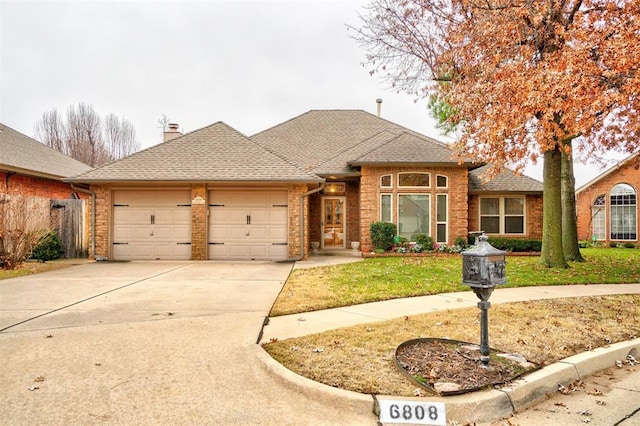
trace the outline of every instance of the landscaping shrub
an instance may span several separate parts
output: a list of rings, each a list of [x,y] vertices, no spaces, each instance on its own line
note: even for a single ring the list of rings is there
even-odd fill
[[[542,241],[536,240],[516,239],[512,239],[495,237],[489,237],[488,242],[494,247],[498,249],[513,252],[540,252],[542,245]]]
[[[432,251],[434,248],[434,241],[432,237],[426,234],[418,234],[415,239],[415,243],[421,247],[421,251]]]
[[[457,246],[462,247],[460,248],[465,249],[469,247],[468,241],[467,238],[460,236],[458,236],[455,240],[454,245]]]
[[[634,248],[636,247],[634,243],[630,242],[625,242],[624,245],[625,248]]]
[[[32,251],[30,257],[32,259],[38,260],[43,262],[59,258],[61,253],[61,241],[56,232],[54,231],[48,231],[43,234],[38,243]]]
[[[370,231],[372,244],[375,250],[386,250],[391,247],[394,243],[394,237],[396,233],[396,225],[392,223],[384,222],[373,222],[370,226]]]

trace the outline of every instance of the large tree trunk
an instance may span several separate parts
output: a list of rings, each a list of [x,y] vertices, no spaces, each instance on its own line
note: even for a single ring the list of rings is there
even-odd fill
[[[575,180],[572,155],[567,155],[563,149],[561,163],[561,187],[562,209],[562,240],[564,256],[566,261],[570,261],[585,262],[580,252],[578,241],[575,193]],[[571,140],[565,142],[565,146],[571,147]]]
[[[543,182],[543,226],[542,249],[540,261],[542,265],[553,268],[566,268],[567,266],[564,256],[562,240],[562,220],[561,177],[561,156],[560,146],[553,150],[549,150],[544,153]]]

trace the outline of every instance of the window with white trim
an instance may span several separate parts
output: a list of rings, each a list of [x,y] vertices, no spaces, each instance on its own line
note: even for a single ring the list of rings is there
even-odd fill
[[[593,237],[597,240],[606,240],[606,196],[603,194],[595,198],[592,210],[592,229]]]
[[[430,235],[430,194],[398,194],[398,235],[411,241],[415,241],[415,235],[420,234],[425,234]]]
[[[525,197],[480,197],[480,229],[489,234],[524,234],[525,230]]]
[[[393,223],[392,204],[392,194],[381,194],[380,203],[380,221],[384,222],[388,222]]]
[[[430,187],[430,173],[414,172],[402,172],[398,174],[398,188],[426,188]]]
[[[448,202],[446,194],[436,194],[436,242],[447,244],[447,232],[448,222],[447,218]]]
[[[636,192],[633,187],[627,184],[617,184],[612,189],[610,195],[610,227],[611,225],[610,236],[611,240],[637,240],[637,199]]]
[[[448,180],[447,176],[440,175],[436,175],[436,187],[439,188],[447,188],[448,186]]]
[[[383,188],[392,188],[392,175],[390,174],[386,174],[388,175],[382,175],[380,178],[380,187]]]

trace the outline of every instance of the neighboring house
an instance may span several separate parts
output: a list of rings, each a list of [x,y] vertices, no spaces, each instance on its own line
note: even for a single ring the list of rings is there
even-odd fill
[[[33,231],[54,228],[62,240],[63,249],[65,257],[87,257],[88,230],[85,224],[85,218],[88,214],[86,202],[90,195],[79,188],[73,188],[71,184],[61,180],[89,171],[90,167],[47,146],[5,125],[0,123],[0,198],[1,208],[0,227],[4,229]]]
[[[640,188],[640,153],[626,158],[591,181],[576,190],[576,197],[578,232],[578,238],[584,240],[606,242],[627,242],[638,243],[638,192]]]
[[[69,183],[62,182],[62,178],[67,178],[89,171],[90,167],[47,146],[5,125],[0,123],[0,194],[18,195],[51,199],[61,199],[82,197],[87,198],[71,188]]]
[[[256,259],[281,260],[298,258],[309,252],[310,242],[318,242],[322,250],[351,249],[351,242],[359,242],[363,252],[372,250],[369,229],[371,222],[386,221],[398,224],[398,234],[412,240],[419,233],[429,233],[439,244],[453,244],[456,238],[481,229],[492,235],[519,238],[541,238],[542,183],[504,170],[493,182],[482,183],[480,179],[484,164],[465,160],[459,163],[447,145],[361,110],[321,110],[308,112],[250,137],[220,122],[182,136],[172,125],[166,142],[66,181],[88,184],[95,193],[97,206],[96,255],[114,259]]]

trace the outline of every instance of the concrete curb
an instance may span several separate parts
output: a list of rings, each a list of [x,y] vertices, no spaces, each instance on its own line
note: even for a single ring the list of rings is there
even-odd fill
[[[332,387],[312,380],[299,375],[288,369],[273,359],[259,344],[251,345],[256,356],[264,370],[281,383],[305,395],[310,399],[324,401],[328,407],[337,410],[344,410],[343,413],[352,413],[356,412],[365,415],[369,414],[374,422],[375,418],[372,409],[374,400],[373,396]]]
[[[313,399],[322,399],[332,406],[339,406],[362,413],[372,412],[379,417],[379,401],[383,400],[425,402],[445,402],[447,420],[462,422],[491,422],[510,417],[512,414],[520,412],[544,399],[550,394],[557,392],[559,384],[566,385],[576,380],[580,380],[598,371],[614,367],[616,360],[624,360],[628,354],[640,359],[640,338],[629,341],[613,344],[605,348],[597,348],[591,351],[572,356],[536,371],[512,383],[511,386],[446,397],[398,397],[386,395],[371,396],[335,388],[308,379],[290,371],[269,356],[260,346],[256,344],[256,356],[261,362],[266,371],[279,381],[298,390]]]

